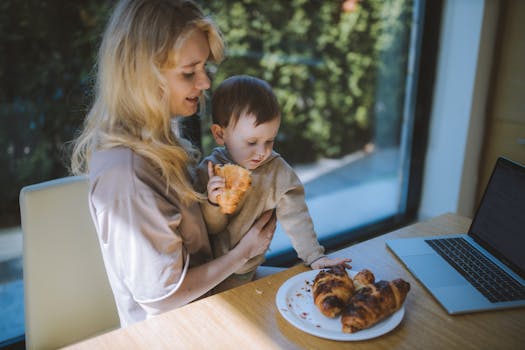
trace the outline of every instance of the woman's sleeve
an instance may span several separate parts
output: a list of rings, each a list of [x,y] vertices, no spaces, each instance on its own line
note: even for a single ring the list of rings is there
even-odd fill
[[[188,263],[181,236],[178,232],[181,216],[176,207],[169,203],[146,187],[125,195],[121,194],[110,202],[102,200],[101,203],[106,203],[102,210],[96,213],[97,222],[103,234],[101,238],[106,254],[106,263],[110,265],[116,277],[120,279],[131,294],[137,303],[147,303],[157,301],[167,297],[175,292],[183,275],[184,266]]]

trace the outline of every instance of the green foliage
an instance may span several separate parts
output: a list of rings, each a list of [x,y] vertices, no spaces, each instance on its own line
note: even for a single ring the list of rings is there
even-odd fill
[[[86,96],[101,26],[105,22],[110,3],[102,0],[81,2],[64,1],[14,0],[3,0],[0,5],[0,46],[3,52],[0,56],[0,163],[2,167],[0,178],[0,191],[4,199],[0,205],[0,222],[2,226],[15,225],[19,220],[18,196],[21,186],[67,175],[67,156],[65,152],[65,144],[72,139],[85,114]]]
[[[407,59],[407,45],[410,33],[412,1],[403,0],[360,0],[355,12],[343,12],[341,1],[302,0],[284,1],[203,1],[202,5],[217,21],[225,36],[228,47],[227,60],[220,65],[214,84],[233,74],[251,74],[267,80],[275,90],[282,108],[283,121],[276,148],[293,163],[314,161],[319,157],[340,157],[361,148],[369,141],[386,147],[398,144],[405,86]],[[204,127],[204,147],[212,147],[213,143],[208,132],[208,127]]]
[[[312,161],[320,157],[338,157],[352,152],[369,142],[387,147],[398,144],[407,72],[407,53],[411,24],[412,0],[360,0],[355,12],[343,12],[341,0],[271,0],[267,1],[245,0],[200,0],[201,5],[218,23],[224,33],[228,47],[227,59],[219,67],[214,79],[214,85],[233,74],[251,74],[265,79],[273,86],[282,107],[283,121],[276,148],[292,163]],[[69,1],[65,0],[1,0],[0,5],[0,127],[0,192],[4,198],[0,207],[0,225],[16,225],[19,221],[18,196],[21,186],[67,175],[67,161],[66,145],[74,136],[81,124],[88,106],[93,64],[102,28],[114,1],[108,0]],[[214,144],[209,134],[208,125],[203,125],[203,143],[206,153]],[[209,123],[209,117],[203,117],[205,123]]]

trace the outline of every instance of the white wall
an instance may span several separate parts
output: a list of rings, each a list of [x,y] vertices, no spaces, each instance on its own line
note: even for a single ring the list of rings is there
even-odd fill
[[[444,5],[437,71],[435,85],[428,146],[425,165],[421,204],[418,216],[423,219],[447,212],[453,212],[472,217],[473,213],[477,180],[485,120],[487,96],[496,30],[496,22],[499,7],[496,0],[447,0]]]

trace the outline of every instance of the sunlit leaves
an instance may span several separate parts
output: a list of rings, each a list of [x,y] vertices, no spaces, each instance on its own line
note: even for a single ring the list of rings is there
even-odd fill
[[[202,0],[202,4],[218,21],[229,47],[229,58],[220,68],[215,84],[232,74],[252,74],[267,80],[275,89],[282,109],[283,121],[277,149],[293,162],[311,161],[318,157],[338,157],[354,151],[369,142],[374,134],[375,107],[379,102],[396,108],[385,108],[391,114],[399,114],[396,102],[401,96],[398,90],[403,90],[403,85],[396,89],[382,89],[380,94],[376,89],[384,77],[392,76],[391,70],[402,75],[406,62],[405,48],[395,50],[399,42],[406,42],[410,29],[410,0],[379,0],[357,1],[352,11],[343,12],[340,1],[303,0],[258,2],[245,0],[207,1]],[[382,64],[384,57],[399,57],[396,61]],[[388,55],[393,49],[398,56]]]

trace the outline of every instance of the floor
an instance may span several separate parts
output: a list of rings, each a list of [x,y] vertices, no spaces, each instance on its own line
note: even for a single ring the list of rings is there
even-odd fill
[[[307,196],[307,203],[319,238],[366,222],[370,222],[392,214],[397,210],[399,191],[397,168],[398,152],[394,150],[387,150],[375,153],[371,156],[361,151],[338,160],[322,160],[315,164],[303,167],[297,167],[298,174],[305,185]],[[24,313],[22,267],[22,234],[20,228],[16,228],[0,230],[0,308],[2,312],[0,318],[0,342],[24,333]],[[290,246],[290,240],[279,226],[270,247],[270,255],[282,252]],[[394,200],[384,201],[379,198],[394,198]],[[377,200],[363,200],[363,198],[373,198]]]

